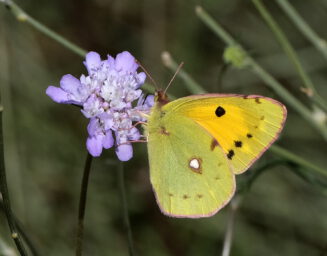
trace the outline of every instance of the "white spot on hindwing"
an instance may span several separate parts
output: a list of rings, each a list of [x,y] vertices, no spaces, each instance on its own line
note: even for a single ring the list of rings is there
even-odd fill
[[[188,167],[194,172],[200,174],[202,174],[202,159],[197,157],[194,157],[190,158],[190,159],[188,163]]]
[[[200,164],[198,160],[199,159],[192,159],[190,162],[190,167],[195,169],[199,169],[200,165]]]

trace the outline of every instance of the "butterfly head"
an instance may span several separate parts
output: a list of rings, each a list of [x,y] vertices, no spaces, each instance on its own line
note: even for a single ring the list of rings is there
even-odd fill
[[[159,104],[160,105],[164,105],[168,103],[169,102],[167,94],[166,95],[165,91],[161,90],[159,90],[155,92],[155,102]]]

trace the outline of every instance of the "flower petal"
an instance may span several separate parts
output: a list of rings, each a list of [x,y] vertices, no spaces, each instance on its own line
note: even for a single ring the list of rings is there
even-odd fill
[[[108,55],[107,54],[108,59],[107,60],[107,64],[109,69],[114,69],[115,65],[115,60],[112,56]]]
[[[133,150],[132,145],[128,144],[123,144],[116,147],[116,154],[119,160],[122,161],[127,161],[131,159],[133,155]]]
[[[154,95],[148,95],[145,101],[144,105],[146,105],[148,107],[152,107],[154,104]]]
[[[99,126],[99,122],[97,118],[91,118],[89,123],[87,127],[88,133],[90,137],[94,136],[98,133],[99,129],[101,132],[101,128]]]
[[[81,110],[85,117],[89,118],[94,117],[104,112],[104,109],[102,108],[102,104],[99,98],[94,94],[93,94],[84,102],[83,106],[83,110]]]
[[[138,65],[135,60],[135,59],[129,52],[125,51],[116,56],[115,65],[116,70],[118,71],[135,72],[138,67]]]
[[[64,103],[68,104],[70,103],[68,99],[68,95],[65,91],[60,88],[53,86],[49,86],[46,91],[46,94],[54,101],[58,103]]]
[[[89,73],[92,73],[92,70],[96,69],[100,66],[101,62],[101,59],[99,54],[95,52],[91,51],[92,52],[87,53],[86,58],[87,59],[83,62],[87,69]]]
[[[138,88],[145,82],[146,78],[146,74],[143,72],[141,72],[137,74],[137,83],[138,87],[136,88]]]
[[[78,92],[78,88],[82,85],[81,84],[80,80],[69,74],[67,74],[62,77],[60,81],[60,87],[65,91],[68,93],[72,94],[76,99],[80,98],[80,96]]]
[[[141,135],[140,134],[139,130],[137,128],[133,127],[134,128],[131,128],[128,134],[128,136],[129,140],[130,140],[134,141],[139,139]]]
[[[103,146],[102,143],[103,139],[103,135],[98,135],[100,136],[96,136],[88,137],[87,140],[86,144],[88,152],[94,157],[97,157],[101,155]]]
[[[111,129],[110,131],[109,129],[107,132],[106,130],[106,135],[103,139],[103,146],[106,150],[107,149],[111,148],[114,144],[114,139],[112,133]]]

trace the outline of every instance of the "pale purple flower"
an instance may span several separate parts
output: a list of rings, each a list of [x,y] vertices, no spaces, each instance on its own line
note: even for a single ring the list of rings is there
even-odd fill
[[[133,150],[130,141],[137,141],[141,136],[137,128],[135,128],[133,122],[142,121],[146,121],[144,116],[139,113],[148,113],[150,109],[154,104],[152,95],[145,98],[140,88],[146,78],[145,72],[137,72],[138,66],[134,57],[126,51],[119,54],[114,58],[108,55],[107,60],[101,60],[100,55],[95,52],[89,52],[86,56],[84,63],[89,75],[83,75],[78,79],[71,75],[67,75],[63,76],[60,82],[60,87],[50,86],[46,89],[46,94],[57,103],[70,104],[81,106],[81,110],[85,117],[91,119],[87,128],[89,136],[86,143],[87,149],[92,156],[100,156],[103,149],[107,149],[116,144],[116,154],[121,161],[127,161],[133,156]],[[135,107],[133,107],[133,101],[139,99]]]

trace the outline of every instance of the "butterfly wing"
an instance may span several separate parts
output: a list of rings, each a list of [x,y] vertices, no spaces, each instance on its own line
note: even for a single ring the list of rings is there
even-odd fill
[[[209,94],[207,95],[198,95],[182,98],[174,101],[174,106],[172,110],[176,114],[188,117],[193,120],[210,133],[214,138],[211,143],[213,151],[218,145],[222,148],[235,174],[241,173],[248,169],[251,164],[262,155],[262,154],[277,138],[284,124],[287,113],[285,106],[278,102],[272,99],[255,95],[246,96],[240,95],[231,95]]]
[[[233,194],[235,189],[235,182],[234,175],[228,165],[226,156],[219,147],[211,151],[211,146],[212,136],[204,129],[191,119],[176,112],[170,112],[171,108],[175,106],[174,102],[166,104],[162,109],[157,108],[153,111],[148,122],[148,146],[151,182],[155,192],[156,198],[162,212],[167,215],[177,217],[186,217],[190,218],[205,217],[213,215],[229,201]]]

